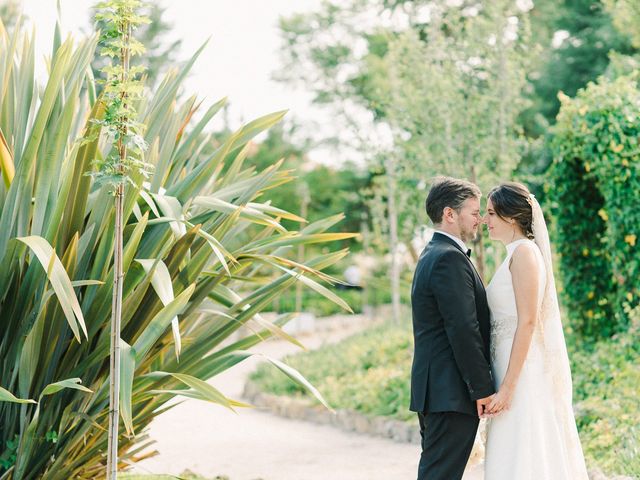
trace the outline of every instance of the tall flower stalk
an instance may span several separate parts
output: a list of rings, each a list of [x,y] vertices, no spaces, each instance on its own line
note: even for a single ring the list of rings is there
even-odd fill
[[[110,377],[107,476],[108,480],[117,479],[120,381],[120,339],[122,315],[123,275],[123,221],[126,186],[130,184],[137,192],[141,179],[148,176],[150,167],[142,159],[147,146],[142,138],[142,125],[136,121],[137,113],[134,104],[141,95],[144,84],[137,78],[144,67],[130,67],[131,56],[144,52],[144,46],[132,36],[133,30],[141,24],[148,23],[148,19],[136,13],[143,3],[138,0],[111,0],[98,3],[96,19],[105,22],[105,30],[102,34],[102,48],[100,54],[113,60],[103,70],[107,77],[102,100],[105,104],[105,117],[100,121],[113,144],[110,152],[104,161],[99,161],[99,167],[95,175],[98,182],[108,184],[113,191],[115,212],[114,239],[114,266],[110,348]]]

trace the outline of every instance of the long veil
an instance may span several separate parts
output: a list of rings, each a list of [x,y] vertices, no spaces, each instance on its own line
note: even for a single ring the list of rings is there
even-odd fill
[[[572,384],[569,360],[563,330],[553,269],[552,254],[548,230],[541,207],[535,197],[530,195],[533,218],[532,228],[535,242],[542,253],[546,275],[546,280],[539,321],[539,337],[542,341],[545,363],[545,369],[552,379],[554,402],[560,402],[558,410],[565,412],[567,408],[571,411],[572,407]]]

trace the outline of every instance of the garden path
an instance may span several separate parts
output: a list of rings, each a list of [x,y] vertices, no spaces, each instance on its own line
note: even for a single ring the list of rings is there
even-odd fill
[[[159,454],[138,464],[134,471],[141,473],[159,473],[180,474],[187,469],[205,476],[226,475],[232,480],[354,480],[402,480],[415,478],[419,446],[342,431],[334,427],[283,418],[258,410],[244,410],[235,414],[221,407],[197,400],[187,400],[178,406],[156,418],[150,426],[150,435]],[[314,349],[326,343],[333,343],[363,328],[367,323],[357,316],[352,316],[348,323],[342,322],[339,329],[324,328],[298,337],[307,348]],[[210,382],[231,398],[240,399],[246,376],[256,367],[258,360],[252,358],[217,377]],[[254,350],[277,359],[296,351],[298,347],[280,340],[271,340],[257,346]],[[468,469],[463,480],[483,480],[481,465],[476,465]]]

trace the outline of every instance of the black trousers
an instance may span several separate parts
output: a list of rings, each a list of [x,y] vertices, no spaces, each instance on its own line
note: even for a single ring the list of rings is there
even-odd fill
[[[418,413],[422,443],[422,450],[418,470],[418,480],[461,480],[472,449],[480,418],[471,415],[454,412],[438,412],[436,413]]]

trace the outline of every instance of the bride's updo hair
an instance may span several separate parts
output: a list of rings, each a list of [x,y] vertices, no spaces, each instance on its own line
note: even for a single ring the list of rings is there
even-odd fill
[[[527,187],[521,183],[513,182],[507,182],[501,184],[490,191],[487,198],[491,200],[495,212],[502,220],[513,219],[526,237],[530,239],[534,238],[532,227],[533,217],[530,193]]]

